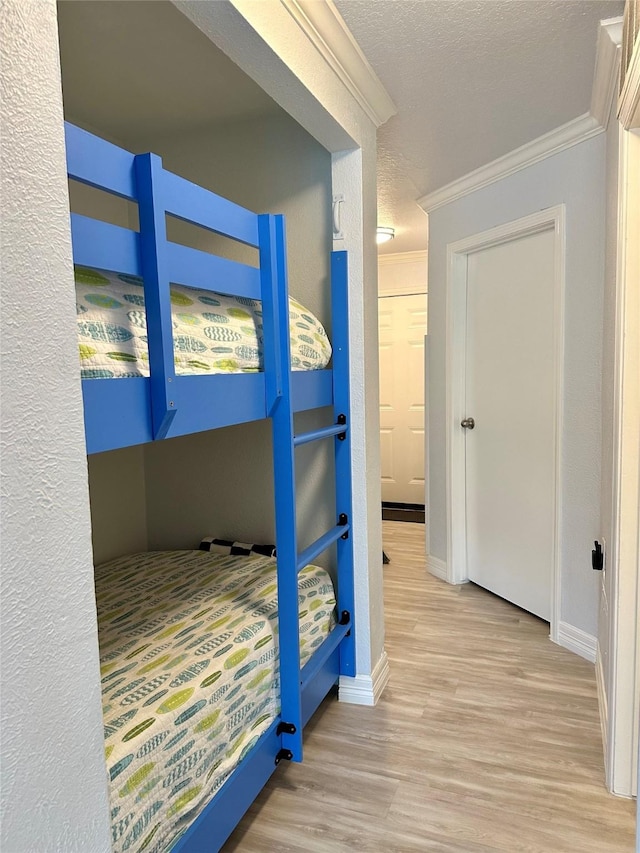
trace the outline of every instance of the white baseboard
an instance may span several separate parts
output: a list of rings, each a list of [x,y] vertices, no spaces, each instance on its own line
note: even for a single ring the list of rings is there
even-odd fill
[[[599,644],[597,642],[596,655],[596,677],[598,700],[600,721],[601,725],[603,748],[606,764],[608,753],[608,702],[602,660]]]
[[[557,643],[561,646],[593,663],[596,661],[596,650],[597,642],[596,637],[585,632],[565,622],[560,621],[558,624],[558,636]]]
[[[370,675],[340,676],[338,697],[340,701],[351,704],[372,706],[376,704],[388,682],[390,673],[387,655],[384,650]]]
[[[448,582],[448,571],[446,562],[430,555],[427,555],[426,562],[427,571],[434,576]]]

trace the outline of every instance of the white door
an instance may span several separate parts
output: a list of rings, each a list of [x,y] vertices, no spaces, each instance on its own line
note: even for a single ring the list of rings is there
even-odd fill
[[[555,478],[554,276],[554,231],[549,229],[467,255],[466,417],[475,420],[475,427],[465,429],[467,554],[468,579],[550,622],[551,613],[551,584],[554,552]]]
[[[427,295],[423,294],[379,298],[380,397],[382,501],[387,502],[424,505],[425,483],[424,438],[424,337],[426,333]]]

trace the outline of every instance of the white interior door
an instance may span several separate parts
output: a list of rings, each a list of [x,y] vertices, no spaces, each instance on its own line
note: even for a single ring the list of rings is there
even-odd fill
[[[424,337],[426,333],[427,296],[423,294],[379,298],[379,311],[381,460],[382,501],[424,505],[425,483],[424,438]]]
[[[470,580],[550,622],[551,614],[551,583],[553,572],[555,499],[554,237],[554,231],[549,230],[516,239],[467,255],[466,418],[474,418],[475,427],[465,429],[467,566]]]

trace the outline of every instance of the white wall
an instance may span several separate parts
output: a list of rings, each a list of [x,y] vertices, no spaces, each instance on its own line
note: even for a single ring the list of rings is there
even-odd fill
[[[430,214],[429,273],[429,444],[429,467],[430,549],[432,556],[446,561],[445,420],[445,313],[446,244],[554,205],[565,203],[567,230],[563,423],[561,472],[562,506],[560,524],[560,556],[562,567],[561,621],[595,636],[599,579],[590,567],[590,550],[600,531],[600,476],[602,316],[602,298],[604,255],[604,173],[605,135],[601,134],[444,206]]]
[[[7,853],[48,853],[53,850],[104,853],[111,849],[99,682],[98,653],[86,469],[75,323],[55,5],[54,0],[9,0],[1,5],[2,63],[0,120],[2,127],[1,223],[2,227],[2,507],[1,511],[2,633],[2,812],[0,848]]]
[[[427,251],[416,251],[412,252],[378,255],[378,295],[382,297],[415,294],[427,294]]]

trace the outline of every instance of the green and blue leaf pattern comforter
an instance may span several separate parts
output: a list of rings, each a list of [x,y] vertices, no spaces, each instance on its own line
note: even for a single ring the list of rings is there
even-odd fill
[[[75,270],[78,337],[82,378],[110,378],[150,375],[143,285],[142,278],[77,266]],[[263,369],[262,358],[263,331],[261,302],[171,284],[172,322],[176,372],[180,375],[204,375],[216,373],[254,372]],[[293,370],[312,370],[326,368],[331,356],[331,347],[323,326],[305,307],[290,297],[289,305],[291,360]]]
[[[169,849],[268,727],[279,710],[277,591],[274,558],[265,557],[230,557],[199,551],[173,551],[135,554],[96,567],[106,761],[109,778],[114,853],[158,853]],[[309,565],[299,574],[300,651],[303,664],[322,642],[335,622],[334,586],[325,570]]]

